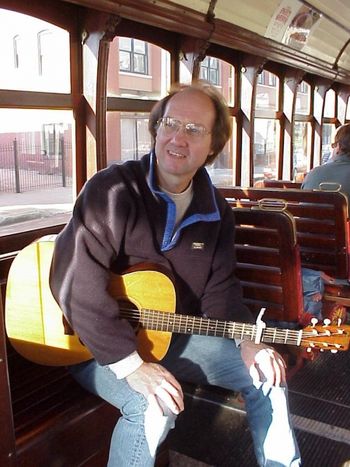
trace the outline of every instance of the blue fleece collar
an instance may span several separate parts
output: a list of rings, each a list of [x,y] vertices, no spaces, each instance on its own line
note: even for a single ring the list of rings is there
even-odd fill
[[[205,169],[200,169],[195,176],[193,180],[194,196],[198,196],[199,186],[204,183],[210,195],[209,203],[212,210],[207,212],[196,212],[188,217],[184,217],[175,231],[176,211],[176,206],[172,199],[167,194],[160,190],[156,182],[155,166],[156,164],[156,156],[154,150],[150,153],[150,160],[149,183],[150,188],[153,193],[165,201],[167,206],[167,210],[166,223],[161,247],[161,251],[168,251],[174,247],[180,237],[181,230],[186,227],[197,222],[212,222],[219,221],[221,217],[216,201],[214,193],[214,188],[208,174]]]

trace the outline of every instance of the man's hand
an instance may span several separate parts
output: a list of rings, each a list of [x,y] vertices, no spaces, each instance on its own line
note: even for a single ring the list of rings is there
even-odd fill
[[[253,341],[243,341],[240,345],[242,358],[248,369],[253,380],[254,385],[258,385],[262,382],[266,382],[272,386],[279,386],[286,382],[286,366],[282,357],[274,349],[263,344],[255,344]]]
[[[125,378],[126,379],[131,388],[138,392],[143,394],[150,403],[155,401],[159,407],[164,415],[168,409],[175,414],[178,414],[184,410],[184,398],[181,386],[171,373],[159,364],[144,362],[138,369]]]

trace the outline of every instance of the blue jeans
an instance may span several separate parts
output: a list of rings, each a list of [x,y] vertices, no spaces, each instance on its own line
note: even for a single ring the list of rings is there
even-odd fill
[[[228,339],[204,336],[190,336],[178,335],[173,338],[168,354],[160,363],[170,371],[178,380],[200,384],[207,384],[241,392],[244,397],[248,420],[254,443],[255,454],[259,465],[269,467],[296,467],[300,465],[300,456],[289,414],[286,387],[268,387],[262,383],[258,388],[254,386],[248,371],[234,342]],[[143,395],[132,390],[125,379],[118,380],[108,366],[100,366],[94,360],[71,367],[71,373],[86,388],[120,409],[122,415],[119,419],[113,433],[110,448],[109,467],[150,467],[154,465],[156,450],[174,424],[176,416],[168,413],[162,416],[151,411],[147,401]]]

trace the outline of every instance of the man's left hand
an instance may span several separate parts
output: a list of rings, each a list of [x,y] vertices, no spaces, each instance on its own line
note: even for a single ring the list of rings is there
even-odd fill
[[[255,344],[254,342],[246,340],[248,341],[242,341],[240,345],[242,358],[249,371],[255,385],[257,386],[263,382],[265,382],[272,386],[280,386],[286,383],[286,365],[281,355],[272,348],[264,344]]]

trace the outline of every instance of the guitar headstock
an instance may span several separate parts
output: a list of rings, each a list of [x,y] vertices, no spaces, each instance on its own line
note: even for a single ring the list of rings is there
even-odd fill
[[[323,324],[319,323],[317,319],[313,318],[310,325],[304,328],[302,332],[302,338],[301,345],[311,350],[316,349],[323,351],[330,351],[334,353],[338,351],[343,351],[348,350],[350,341],[350,325],[343,325],[339,322],[338,324],[332,324],[328,318],[324,320]]]

